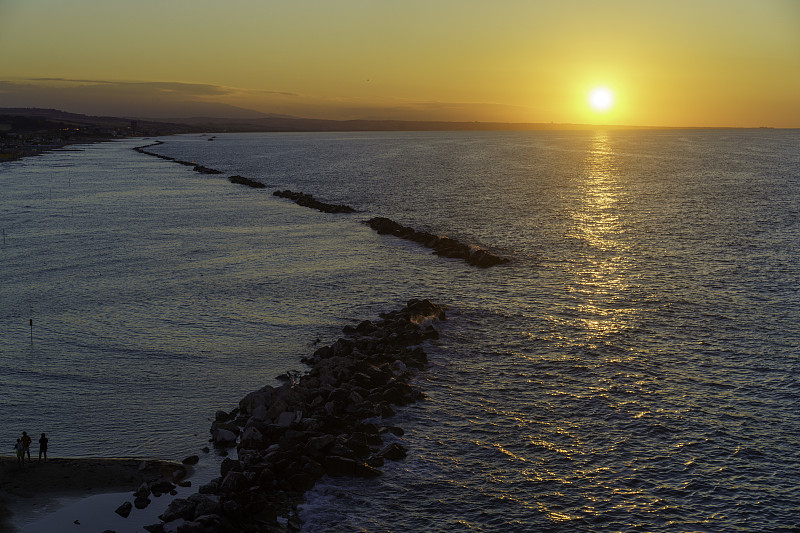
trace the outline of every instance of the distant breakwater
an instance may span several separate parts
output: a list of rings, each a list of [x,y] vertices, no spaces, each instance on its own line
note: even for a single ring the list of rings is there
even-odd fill
[[[288,190],[276,191],[272,195],[279,197],[293,200],[298,205],[315,209],[327,213],[353,213],[357,211],[349,206],[341,204],[331,204],[319,201],[311,195],[300,192],[295,192]]]
[[[407,451],[397,440],[404,430],[379,422],[394,415],[394,408],[416,402],[425,396],[409,382],[427,365],[427,356],[420,344],[429,339],[439,338],[434,322],[446,319],[444,308],[427,300],[410,300],[403,309],[381,314],[379,319],[343,327],[344,336],[301,360],[311,369],[303,375],[284,374],[281,387],[266,386],[246,395],[231,412],[218,411],[211,427],[211,442],[220,450],[236,446],[238,459],[226,458],[220,468],[220,475],[187,498],[174,499],[159,518],[162,522],[144,527],[152,533],[171,531],[204,532],[281,531],[301,529],[296,506],[322,476],[340,477],[345,476],[373,477],[381,474],[380,468],[386,460],[402,460]],[[288,517],[288,527],[278,523],[278,517]]]
[[[481,247],[468,245],[450,237],[436,235],[411,228],[384,217],[375,217],[364,222],[381,235],[388,234],[415,242],[433,250],[435,254],[444,257],[461,259],[473,266],[485,268],[510,262],[510,259],[499,256]],[[273,196],[292,200],[298,205],[315,209],[327,213],[356,213],[355,209],[348,205],[327,203],[318,200],[309,194],[287,190],[273,192]],[[194,171],[206,174],[224,174],[219,170],[148,151],[146,148],[163,144],[162,140],[151,144],[133,148],[137,152],[180,164],[193,167]],[[254,188],[265,188],[266,184],[238,175],[227,177],[231,183],[244,185]]]
[[[434,253],[443,257],[462,259],[472,265],[484,268],[509,262],[509,259],[495,255],[484,249],[467,245],[449,237],[435,235],[430,233],[415,230],[384,217],[376,217],[364,222],[380,234],[389,234],[421,244],[434,250]]]

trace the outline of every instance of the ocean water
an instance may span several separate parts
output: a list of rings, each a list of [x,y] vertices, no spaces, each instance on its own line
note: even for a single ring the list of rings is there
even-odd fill
[[[223,176],[211,176],[130,150],[148,141],[132,140],[86,146],[0,166],[0,383],[3,440],[11,447],[18,432],[49,432],[53,455],[130,455],[179,459],[205,445],[211,416],[287,370],[303,370],[298,358],[337,338],[340,328],[424,296],[449,307],[440,338],[426,347],[432,365],[417,378],[428,399],[400,411],[392,423],[403,426],[407,459],[387,465],[381,478],[325,480],[311,492],[302,508],[305,531],[793,531],[800,519],[800,132],[773,130],[679,130],[623,132],[598,130],[582,132],[235,134],[170,136],[152,151],[222,170]],[[485,270],[436,256],[412,243],[376,234],[360,222],[374,216],[386,216],[400,223],[486,247],[514,261]],[[326,215],[271,196],[271,190],[288,188],[360,210],[350,215]],[[265,182],[267,190],[231,185],[224,177],[233,173]]]

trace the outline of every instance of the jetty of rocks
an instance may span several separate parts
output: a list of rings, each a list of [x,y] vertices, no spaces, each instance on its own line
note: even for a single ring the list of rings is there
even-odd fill
[[[397,440],[404,430],[384,423],[401,406],[420,400],[424,395],[409,382],[427,363],[427,355],[420,346],[425,340],[439,337],[433,322],[446,319],[444,308],[427,300],[411,300],[400,310],[381,314],[378,321],[365,321],[343,329],[345,336],[301,359],[310,369],[303,375],[288,373],[283,376],[283,384],[276,387],[269,385],[246,395],[231,412],[218,411],[211,427],[211,441],[221,450],[236,446],[238,459],[226,458],[221,465],[219,476],[187,498],[176,498],[159,518],[162,522],[144,527],[152,533],[178,531],[188,533],[281,532],[297,530],[301,527],[296,510],[305,493],[323,476],[378,476],[385,460],[399,460],[406,456],[406,449]]]
[[[375,217],[364,222],[380,234],[389,234],[421,244],[426,247],[432,249],[434,253],[443,257],[461,259],[474,266],[485,268],[510,262],[508,258],[499,256],[483,248],[466,244],[447,236],[440,236],[417,230],[400,224],[388,218],[382,217]],[[347,205],[326,203],[318,200],[309,194],[287,190],[273,192],[273,196],[289,199],[302,206],[312,208],[327,213],[355,213],[355,209]],[[192,166],[194,171],[207,174],[222,174],[221,171],[145,150],[149,147],[163,144],[162,140],[148,145],[134,148],[137,152],[170,161],[187,166]],[[230,182],[244,185],[254,188],[265,188],[264,183],[237,175],[228,177]]]
[[[143,154],[174,162],[185,166],[189,166],[193,167],[193,170],[200,173],[209,174],[223,174],[219,170],[195,164],[194,162],[183,161],[172,157],[159,154],[145,150],[147,148],[163,144],[161,140],[154,143],[139,147],[134,147],[133,150]]]
[[[352,213],[356,210],[349,206],[340,204],[328,204],[315,199],[312,195],[299,192],[294,192],[290,190],[276,191],[272,195],[293,200],[297,204],[306,207],[312,208],[327,213]]]
[[[245,185],[254,188],[264,188],[267,186],[259,181],[253,180],[239,175],[235,175],[228,178],[231,183]]]
[[[462,259],[472,265],[484,268],[509,262],[509,259],[498,256],[482,248],[467,245],[449,237],[436,235],[426,232],[419,231],[403,225],[384,217],[376,217],[364,222],[380,234],[388,234],[416,242],[434,250],[435,254],[445,257]]]

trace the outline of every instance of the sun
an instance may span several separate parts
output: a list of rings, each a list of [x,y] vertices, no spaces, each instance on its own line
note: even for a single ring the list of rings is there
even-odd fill
[[[605,87],[596,87],[589,92],[589,103],[592,108],[593,109],[598,112],[604,112],[610,110],[614,104],[614,95],[612,91]]]

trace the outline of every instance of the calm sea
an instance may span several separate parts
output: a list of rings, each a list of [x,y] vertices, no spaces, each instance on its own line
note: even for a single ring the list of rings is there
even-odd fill
[[[428,399],[401,411],[392,423],[404,426],[408,459],[387,465],[380,479],[324,481],[310,493],[302,511],[306,532],[467,531],[795,531],[800,516],[800,131],[769,130],[583,131],[579,132],[244,134],[170,136],[152,151],[222,170],[218,177],[132,151],[143,139],[84,146],[0,166],[0,437],[10,450],[21,431],[49,433],[52,455],[181,458],[206,446],[210,421],[217,409],[231,410],[242,396],[289,370],[304,370],[298,359],[338,337],[341,327],[402,306],[408,298],[429,298],[450,308],[439,339],[427,348],[432,365],[417,378]],[[383,215],[400,223],[487,247],[514,262],[484,270],[437,256],[414,244],[374,233],[360,221]],[[328,215],[270,196],[274,189],[290,189],[360,210],[354,215]],[[269,188],[260,190],[230,184],[225,177],[234,174],[262,181]]]

